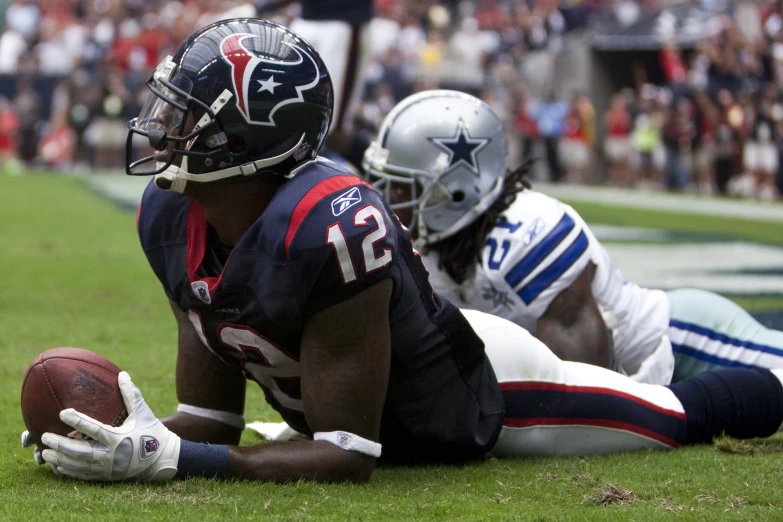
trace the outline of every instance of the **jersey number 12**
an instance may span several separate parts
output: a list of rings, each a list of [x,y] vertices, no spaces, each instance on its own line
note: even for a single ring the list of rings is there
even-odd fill
[[[372,219],[377,226],[365,236],[361,244],[365,273],[369,273],[388,265],[392,259],[391,249],[385,247],[380,256],[376,257],[374,245],[386,237],[387,231],[382,213],[376,207],[369,205],[356,212],[354,216],[354,226],[369,226],[368,220]],[[354,263],[343,231],[340,223],[334,223],[327,228],[327,243],[331,244],[335,250],[343,281],[346,284],[355,281],[357,277]]]

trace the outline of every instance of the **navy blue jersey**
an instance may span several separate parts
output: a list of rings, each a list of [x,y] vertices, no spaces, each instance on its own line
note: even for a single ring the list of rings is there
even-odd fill
[[[262,386],[267,400],[295,430],[311,433],[302,412],[299,357],[303,327],[313,314],[347,299],[382,280],[393,279],[394,287],[390,305],[391,346],[392,350],[389,384],[381,425],[382,458],[393,461],[459,461],[479,456],[491,448],[500,431],[504,407],[497,382],[482,343],[458,309],[433,293],[423,265],[411,246],[410,237],[380,195],[362,180],[330,162],[319,159],[280,187],[261,216],[241,237],[218,272],[205,270],[218,256],[210,252],[207,221],[200,204],[182,195],[161,191],[152,182],[145,191],[139,213],[138,224],[142,246],[168,297],[187,313],[204,343],[222,359],[242,367],[246,376]]]
[[[373,4],[371,0],[301,0],[301,18],[307,20],[336,20],[343,21],[356,26],[361,25],[371,20]]]

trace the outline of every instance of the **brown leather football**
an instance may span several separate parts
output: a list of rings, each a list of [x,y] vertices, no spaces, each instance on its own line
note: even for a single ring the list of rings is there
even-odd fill
[[[41,435],[46,432],[67,435],[75,430],[60,420],[59,414],[62,409],[73,408],[105,424],[121,425],[127,415],[117,381],[117,377],[121,370],[114,364],[104,357],[84,349],[65,347],[49,349],[38,355],[26,370],[22,387],[21,404],[24,423],[33,441],[41,447]]]

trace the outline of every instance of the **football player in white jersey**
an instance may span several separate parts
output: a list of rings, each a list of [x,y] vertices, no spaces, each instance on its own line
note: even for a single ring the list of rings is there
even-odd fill
[[[365,153],[363,167],[371,182],[384,193],[403,222],[412,229],[435,291],[462,308],[476,309],[509,319],[533,333],[562,359],[608,367],[644,383],[665,385],[714,368],[731,367],[783,368],[783,332],[766,329],[738,305],[714,293],[692,289],[665,291],[641,287],[627,280],[577,212],[567,204],[532,190],[524,180],[525,168],[506,172],[506,142],[501,126],[478,121],[478,117],[497,120],[491,109],[474,110],[454,101],[468,96],[451,91],[431,91],[411,96],[398,104],[383,122],[378,138]],[[491,158],[481,152],[501,141],[503,154]]]

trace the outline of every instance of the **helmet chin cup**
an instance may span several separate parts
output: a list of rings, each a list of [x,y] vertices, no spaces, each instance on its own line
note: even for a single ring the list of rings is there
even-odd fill
[[[175,166],[170,166],[163,172],[154,176],[155,185],[161,190],[179,193],[184,193],[187,182],[187,180],[179,176],[178,175],[179,168]]]

